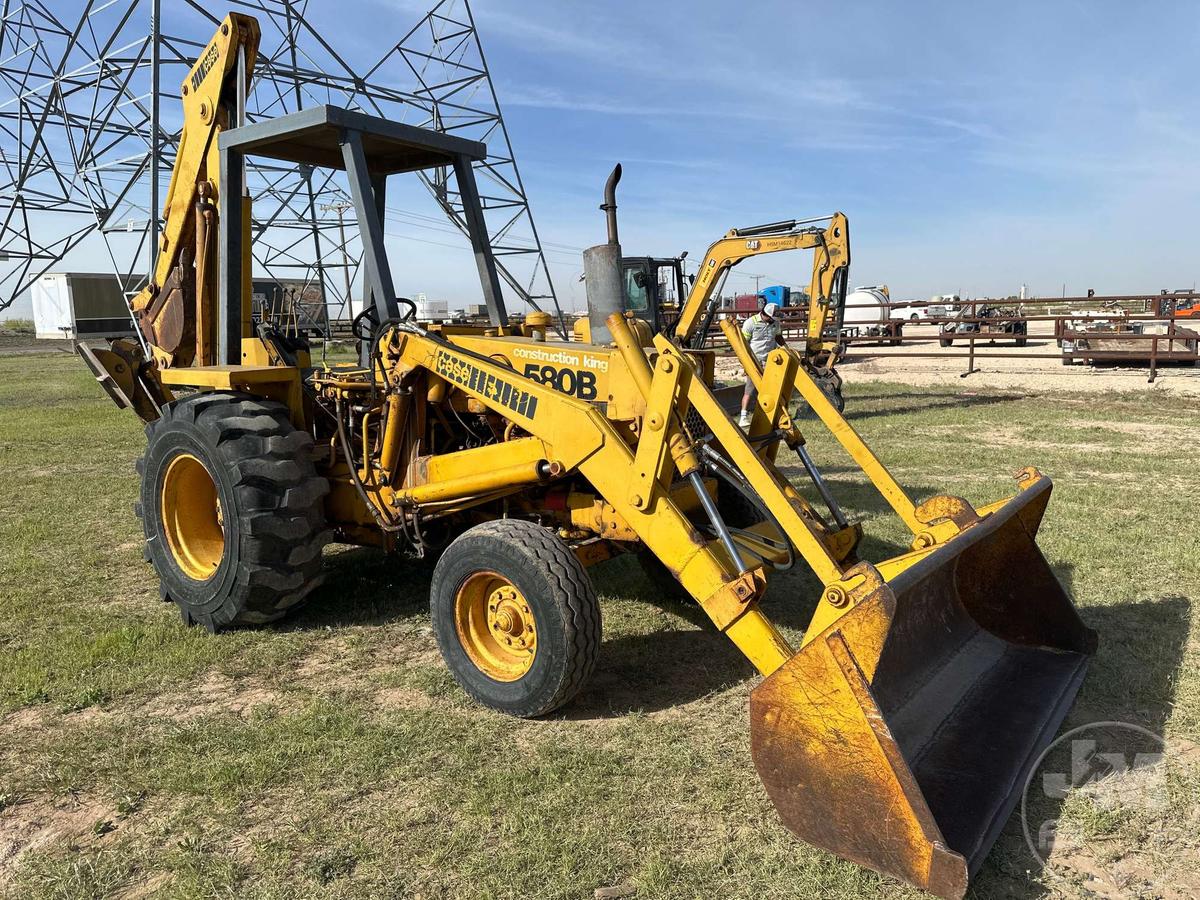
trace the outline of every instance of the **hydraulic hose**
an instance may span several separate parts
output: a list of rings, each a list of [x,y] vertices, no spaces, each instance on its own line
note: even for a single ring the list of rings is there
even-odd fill
[[[335,402],[337,432],[341,449],[346,461],[351,480],[357,492],[379,527],[387,533],[404,533],[407,538],[408,533],[403,523],[397,524],[388,522],[381,511],[370,498],[358,474],[358,468],[354,461],[350,444],[345,431],[342,401],[339,396]]]

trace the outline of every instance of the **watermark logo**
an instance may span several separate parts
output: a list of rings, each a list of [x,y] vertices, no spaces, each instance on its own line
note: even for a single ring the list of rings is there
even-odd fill
[[[1170,789],[1166,746],[1162,737],[1136,724],[1107,721],[1077,727],[1060,736],[1042,753],[1026,781],[1021,803],[1021,815],[1025,838],[1036,859],[1045,867],[1052,851],[1068,852],[1082,848],[1086,841],[1085,827],[1073,817],[1060,815],[1068,802],[1081,802],[1089,805],[1091,820],[1142,817],[1159,818],[1169,813]]]

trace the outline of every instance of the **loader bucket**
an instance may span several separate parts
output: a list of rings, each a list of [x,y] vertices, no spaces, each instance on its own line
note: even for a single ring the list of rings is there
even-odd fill
[[[1051,742],[1071,706],[1096,643],[1096,634],[1085,626],[1034,541],[1051,490],[1050,479],[1041,478],[1004,506],[868,593],[759,686],[751,696],[752,753],[759,773],[785,824],[804,840],[865,866],[899,878],[944,898],[959,898],[1005,824],[1041,751]]]

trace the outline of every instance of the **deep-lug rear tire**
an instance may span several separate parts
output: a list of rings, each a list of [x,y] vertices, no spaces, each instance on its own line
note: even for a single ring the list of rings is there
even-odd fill
[[[469,529],[446,548],[435,567],[431,588],[431,618],[436,639],[447,666],[464,690],[481,704],[517,717],[543,716],[567,703],[578,693],[595,667],[601,641],[601,612],[589,576],[572,551],[550,531],[529,521],[507,519],[487,522]]]
[[[841,376],[834,370],[827,373],[813,376],[813,380],[838,413],[843,413],[845,408],[845,401],[842,391],[843,382]],[[816,413],[802,397],[796,406],[796,418],[817,418]]]
[[[142,477],[140,500],[135,510],[142,522],[146,542],[145,555],[159,574],[162,598],[178,604],[184,622],[215,631],[237,625],[261,624],[277,620],[302,601],[321,581],[322,551],[331,536],[325,524],[322,498],[330,491],[327,481],[317,475],[312,459],[313,439],[292,425],[282,404],[230,393],[206,393],[167,404],[161,418],[147,426],[148,446],[136,469]]]
[[[693,599],[671,571],[648,547],[642,546],[635,551],[637,560],[657,600],[678,604],[685,604]]]

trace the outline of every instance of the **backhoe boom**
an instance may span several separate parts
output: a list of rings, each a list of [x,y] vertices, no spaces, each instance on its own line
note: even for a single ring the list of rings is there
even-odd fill
[[[220,192],[218,138],[221,132],[236,125],[244,112],[237,108],[238,99],[247,95],[260,40],[259,24],[252,17],[232,12],[223,22],[180,86],[185,121],[163,210],[164,223],[152,280],[131,302],[133,315],[152,358],[161,368],[211,364],[216,361],[216,241]]]

